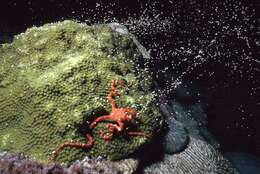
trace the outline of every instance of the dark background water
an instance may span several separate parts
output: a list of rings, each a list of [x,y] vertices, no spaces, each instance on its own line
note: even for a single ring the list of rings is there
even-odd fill
[[[38,26],[50,22],[54,22],[66,19],[75,19],[89,24],[115,21],[125,24],[137,37],[144,46],[151,52],[152,60],[147,65],[154,77],[169,97],[174,97],[175,87],[175,79],[166,78],[165,75],[179,77],[183,80],[190,82],[193,86],[197,86],[200,90],[189,102],[207,103],[206,111],[208,115],[209,129],[215,135],[222,145],[222,151],[238,151],[249,152],[260,156],[260,58],[259,17],[256,13],[259,8],[259,2],[250,0],[244,1],[226,0],[222,2],[193,0],[170,0],[166,1],[138,0],[96,1],[90,0],[2,0],[0,4],[0,42],[10,41],[13,35],[23,32],[29,27]]]

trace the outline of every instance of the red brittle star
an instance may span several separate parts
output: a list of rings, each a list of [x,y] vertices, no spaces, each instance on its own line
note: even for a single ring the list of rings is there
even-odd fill
[[[115,98],[118,93],[117,85],[118,83],[121,87],[125,87],[125,85],[122,81],[118,80],[114,80],[111,86],[111,90],[107,97],[108,101],[111,103],[112,109],[111,113],[108,115],[104,115],[97,118],[92,122],[89,126],[90,129],[94,129],[96,126],[98,122],[109,120],[107,121],[113,121],[116,123],[111,123],[107,124],[108,132],[104,133],[105,132],[100,132],[100,136],[106,141],[110,141],[115,133],[119,134],[122,133],[125,128],[125,123],[129,123],[134,120],[137,116],[138,114],[136,110],[135,109],[126,107],[118,108],[116,103]],[[54,159],[56,158],[61,150],[66,147],[84,148],[88,148],[92,147],[94,143],[93,138],[89,133],[86,133],[86,138],[87,142],[86,144],[79,142],[74,141],[62,143],[54,152],[53,150]],[[130,136],[139,136],[150,137],[150,136],[142,132],[125,132]]]

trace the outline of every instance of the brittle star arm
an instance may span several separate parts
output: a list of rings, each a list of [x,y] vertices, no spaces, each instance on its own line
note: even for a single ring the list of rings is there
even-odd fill
[[[143,136],[147,138],[151,138],[151,135],[147,134],[146,134],[143,132],[128,132],[126,133],[130,136]]]
[[[123,87],[125,87],[125,85],[122,81],[118,80],[114,80],[111,85],[111,91],[108,95],[107,97],[109,102],[111,103],[112,107],[112,112],[117,108],[115,99],[114,98],[117,94],[118,93],[118,89],[117,89],[116,85],[119,84]]]
[[[97,118],[90,124],[89,128],[93,129],[93,127],[94,129],[98,122],[100,122],[106,120],[113,120],[113,116],[111,115],[104,115],[106,116],[102,116]]]
[[[60,152],[61,151],[66,147],[70,147],[83,148],[88,148],[92,146],[94,142],[93,137],[89,134],[87,133],[86,135],[86,139],[87,143],[85,144],[86,143],[76,142],[74,141],[62,143],[54,152],[53,150],[53,159],[54,161]]]

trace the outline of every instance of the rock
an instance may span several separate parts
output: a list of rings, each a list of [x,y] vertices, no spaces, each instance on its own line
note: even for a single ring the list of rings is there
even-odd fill
[[[166,108],[170,108],[174,114],[173,114],[175,119],[182,123],[187,130],[190,135],[191,136],[202,140],[207,142],[213,146],[214,147],[219,149],[220,145],[213,135],[208,131],[207,126],[207,115],[199,104],[195,104],[189,105],[183,104],[177,101],[171,101],[168,107]]]
[[[100,173],[112,174],[119,173],[130,174],[134,173],[137,168],[138,164],[138,160],[130,158],[114,162],[102,159],[92,159],[86,158],[82,161],[75,161],[72,165],[68,166],[64,166],[57,164],[50,164],[48,165],[39,163],[35,161],[30,160],[21,155],[13,155],[5,153],[5,154],[0,155],[0,174],[26,174],[30,173],[39,174],[76,174],[74,173],[81,174],[102,174]]]
[[[48,163],[53,151],[62,143],[69,141],[78,141],[85,143],[85,133],[91,131],[87,129],[89,123],[96,117],[110,113],[111,107],[107,100],[107,96],[111,89],[112,80],[117,79],[125,81],[128,91],[120,89],[122,96],[117,98],[118,107],[129,107],[134,108],[139,112],[139,116],[136,120],[136,126],[130,127],[130,129],[148,133],[152,135],[160,131],[163,123],[161,115],[155,104],[155,95],[151,92],[152,84],[151,79],[146,71],[140,68],[144,54],[139,51],[141,45],[137,46],[133,36],[122,30],[121,33],[110,25],[101,25],[89,26],[71,21],[64,21],[31,28],[24,33],[16,36],[11,44],[3,44],[0,48],[0,149],[14,153],[22,153],[43,163]],[[94,139],[94,145],[91,149],[64,148],[56,160],[60,162],[69,163],[89,155],[94,157],[103,156],[113,160],[122,158],[134,152],[145,144],[150,142],[151,138],[115,136],[112,141],[106,142],[98,136],[99,131],[107,128],[105,123],[100,123],[92,132]]]
[[[251,154],[239,152],[227,152],[223,155],[231,162],[233,166],[237,168],[240,174],[259,174],[260,172],[260,158]]]
[[[179,152],[185,149],[189,141],[189,136],[187,131],[183,125],[183,124],[174,119],[170,119],[170,121],[168,121],[168,126],[169,128],[166,133],[165,138],[163,141],[163,145],[164,149],[167,154],[171,154]]]
[[[186,130],[187,130],[190,135],[199,139],[207,141],[209,143],[216,148],[220,148],[220,145],[213,135],[208,131],[207,126],[207,116],[203,109],[201,105],[197,103],[193,104],[189,104],[183,103],[177,100],[172,100],[166,101],[165,97],[161,95],[160,99],[160,103],[159,105],[161,113],[164,115],[165,119],[169,122],[169,120],[176,120],[181,123]]]
[[[98,168],[104,168],[104,171],[103,173],[107,173],[105,170],[106,169],[110,169],[110,168],[114,170],[114,174],[116,170],[117,173],[132,174],[136,172],[139,162],[137,159],[130,158],[126,158],[118,161],[113,161],[94,159],[89,159],[83,162],[82,161],[83,166],[83,170],[85,168],[89,168],[93,170],[97,169]],[[85,173],[87,173],[86,171]]]
[[[145,168],[144,171],[145,174],[173,174],[171,173],[178,174],[216,174],[238,174],[235,168],[232,167],[228,160],[225,159],[214,147],[203,141],[190,136],[190,142],[185,150],[175,154],[171,155],[165,155],[162,161],[153,164]]]
[[[191,104],[183,103],[177,100],[171,100],[167,102],[166,101],[163,96],[160,99],[160,110],[167,121],[167,122],[172,123],[172,125],[180,123],[182,128],[188,130],[189,141],[188,145],[184,147],[181,151],[170,154],[168,148],[170,147],[164,146],[165,151],[167,154],[163,155],[159,158],[155,158],[152,163],[148,163],[144,165],[144,173],[149,174],[149,173],[156,174],[172,174],[170,173],[179,174],[204,174],[208,173],[213,174],[238,174],[238,172],[232,165],[217,149],[219,148],[219,144],[207,129],[207,116],[199,104]],[[176,132],[177,135],[185,135],[180,133],[182,129],[177,129]],[[168,141],[166,133],[166,138],[163,143],[167,145]],[[179,139],[178,143],[182,144],[181,143],[183,139]]]

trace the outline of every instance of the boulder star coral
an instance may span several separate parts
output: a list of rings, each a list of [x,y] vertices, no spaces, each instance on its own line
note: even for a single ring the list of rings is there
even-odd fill
[[[119,90],[123,97],[116,98],[118,108],[126,107],[135,109],[140,115],[133,125],[137,127],[139,131],[153,135],[160,131],[163,125],[163,120],[155,103],[156,97],[152,90],[152,83],[148,73],[141,69],[138,63],[143,57],[130,35],[116,32],[108,25],[101,25],[89,26],[71,21],[65,21],[28,29],[25,33],[18,35],[11,44],[4,44],[0,46],[0,150],[16,153],[21,153],[45,163],[52,157],[52,152],[61,144],[67,141],[85,142],[86,126],[96,118],[111,113],[111,107],[107,100],[107,94],[113,79],[118,79],[124,82],[131,90]],[[114,135],[112,140],[108,142],[99,136],[99,132],[107,130],[107,123],[101,122],[92,131],[94,142],[92,149],[87,150],[75,148],[65,148],[56,159],[60,162],[68,163],[87,155],[96,156],[105,156],[111,159],[120,159],[132,153],[152,139],[140,136],[128,138]]]

